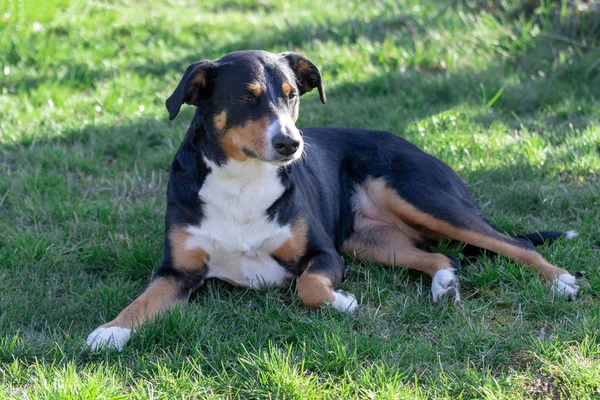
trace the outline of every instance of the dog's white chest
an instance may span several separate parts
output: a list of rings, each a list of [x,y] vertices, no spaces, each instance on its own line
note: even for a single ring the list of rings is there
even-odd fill
[[[203,203],[203,217],[200,226],[191,226],[187,229],[190,235],[186,243],[186,248],[200,247],[210,255],[207,278],[215,277],[241,286],[254,287],[283,285],[291,279],[292,275],[269,255],[287,241],[292,235],[289,225],[282,227],[276,222],[269,220],[266,211],[281,195],[284,189],[277,177],[275,167],[252,161],[243,163],[231,161],[221,169],[213,167],[213,172],[208,175],[198,195]]]

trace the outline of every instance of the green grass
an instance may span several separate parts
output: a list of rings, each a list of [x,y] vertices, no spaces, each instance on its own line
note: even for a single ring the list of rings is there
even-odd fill
[[[599,398],[600,392],[600,16],[598,8],[588,1],[536,2],[399,0],[318,2],[302,0],[284,4],[276,0],[173,1],[9,1],[0,3],[0,379],[0,398],[226,398]],[[583,271],[587,283],[574,303],[556,297],[531,274],[507,259],[488,256],[473,260],[461,259],[462,304],[432,305],[429,278],[417,273],[375,265],[361,266],[347,259],[349,275],[344,288],[358,295],[362,307],[352,316],[329,310],[309,311],[298,299],[294,288],[258,292],[210,281],[187,307],[167,314],[140,330],[123,352],[88,352],[83,339],[98,325],[110,319],[139,294],[161,257],[166,184],[170,161],[182,139],[193,110],[187,109],[171,124],[163,104],[190,62],[245,48],[260,48],[276,52],[300,50],[322,68],[329,104],[322,106],[313,92],[303,98],[299,126],[333,125],[393,130],[448,163],[465,179],[487,217],[508,233],[548,229],[577,229],[579,238],[540,249],[547,258],[573,272]],[[457,249],[443,249],[460,258]]]

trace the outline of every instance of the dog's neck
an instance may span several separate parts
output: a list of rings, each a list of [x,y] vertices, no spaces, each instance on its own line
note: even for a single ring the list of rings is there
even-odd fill
[[[218,179],[238,182],[242,186],[253,181],[259,181],[275,177],[279,174],[279,167],[256,159],[249,158],[244,161],[238,161],[231,159],[224,164],[218,165],[205,157],[204,161],[207,166],[211,169],[211,173]]]

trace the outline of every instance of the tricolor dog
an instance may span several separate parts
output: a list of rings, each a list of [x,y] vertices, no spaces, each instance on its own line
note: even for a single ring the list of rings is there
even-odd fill
[[[346,252],[358,259],[411,268],[428,274],[432,279],[431,291],[434,303],[445,297],[460,300],[456,261],[449,256],[424,251],[418,247],[444,239],[452,239],[511,258],[531,267],[560,294],[573,298],[578,292],[576,278],[564,269],[554,266],[534,249],[534,245],[564,236],[562,232],[541,232],[516,238],[500,233],[487,222],[462,181],[450,167],[401,138],[388,132],[330,127],[298,129],[295,124],[299,113],[299,96],[316,88],[323,103],[326,99],[320,71],[310,60],[296,53],[274,54],[262,51],[239,51],[215,61],[202,60],[190,65],[171,97],[166,102],[170,120],[174,119],[184,103],[196,106],[195,114],[185,137],[172,162],[168,186],[164,254],[162,262],[142,294],[111,321],[99,327],[88,336],[87,343],[94,350],[103,347],[123,348],[135,328],[187,299],[208,278],[217,278],[242,287],[283,286],[295,280],[299,297],[310,309],[330,306],[345,312],[358,307],[354,296],[341,290],[344,274],[344,263],[338,252]]]

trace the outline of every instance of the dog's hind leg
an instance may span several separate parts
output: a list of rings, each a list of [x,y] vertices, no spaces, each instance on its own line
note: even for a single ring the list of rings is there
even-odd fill
[[[498,232],[485,221],[470,198],[466,198],[463,190],[451,194],[447,191],[439,190],[435,193],[424,193],[426,205],[412,203],[403,198],[400,191],[381,178],[366,181],[358,190],[360,195],[374,206],[380,214],[384,216],[398,226],[409,226],[429,237],[445,237],[486,249],[531,267],[538,273],[544,281],[553,284],[556,292],[570,298],[576,296],[579,289],[576,283],[576,278],[563,269],[553,265],[537,252],[532,244],[526,240],[511,237]]]
[[[413,239],[397,227],[393,225],[361,216],[357,216],[354,232],[346,239],[343,245],[343,250],[352,255],[357,260],[378,262],[392,266],[403,266],[423,272],[432,277],[432,285],[431,290],[433,301],[436,302],[443,297],[452,298],[456,301],[460,300],[459,283],[456,273],[457,265],[454,259],[438,253],[430,253],[416,248]]]

